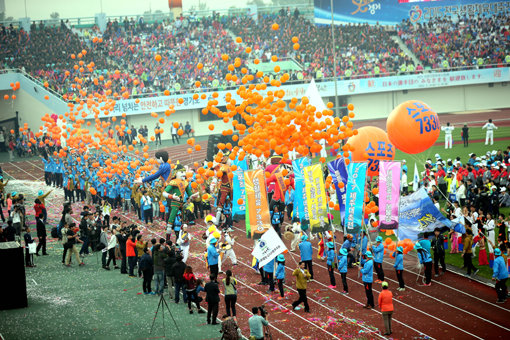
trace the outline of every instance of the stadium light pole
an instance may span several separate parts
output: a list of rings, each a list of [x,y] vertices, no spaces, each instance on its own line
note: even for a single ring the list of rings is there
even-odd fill
[[[333,62],[334,66],[333,73],[334,78],[335,96],[335,117],[339,117],[339,110],[338,91],[337,80],[336,69],[337,65],[336,58],[336,50],[335,35],[334,31],[335,27],[334,22],[334,13],[333,0],[330,0],[331,14],[331,34],[332,38],[333,54]]]

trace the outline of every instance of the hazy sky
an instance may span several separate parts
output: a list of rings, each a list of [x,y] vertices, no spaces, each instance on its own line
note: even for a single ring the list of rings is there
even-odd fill
[[[168,0],[0,0],[0,2],[5,1],[5,9],[7,17],[11,16],[17,19],[25,16],[25,2],[28,17],[34,20],[49,19],[51,13],[56,12],[60,13],[60,18],[68,18],[93,16],[101,11],[101,2],[106,16],[115,15],[130,15],[143,14],[143,12],[151,10],[160,10],[164,12],[169,12]],[[246,5],[247,0],[183,0],[183,10],[186,11],[192,6],[198,7],[199,2],[206,2],[209,9],[226,9],[232,6],[242,7]]]

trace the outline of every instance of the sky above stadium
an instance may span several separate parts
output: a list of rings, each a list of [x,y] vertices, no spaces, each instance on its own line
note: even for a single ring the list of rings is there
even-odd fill
[[[51,13],[58,12],[61,18],[92,17],[97,13],[101,12],[101,3],[104,12],[109,16],[118,15],[133,15],[142,14],[147,11],[153,11],[160,10],[164,12],[169,12],[168,0],[64,0],[0,0],[0,3],[5,1],[5,7],[6,17],[12,16],[17,19],[25,16],[25,2],[27,16],[34,20],[49,19]],[[246,6],[247,0],[224,0],[220,1],[194,0],[183,0],[183,10],[186,11],[193,7],[198,8],[199,2],[207,4],[208,9],[215,10],[226,9],[232,6],[241,7]]]

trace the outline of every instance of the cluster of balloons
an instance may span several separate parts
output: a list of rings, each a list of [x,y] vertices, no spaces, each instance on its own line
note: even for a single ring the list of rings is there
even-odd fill
[[[10,82],[10,86],[13,92],[20,89],[20,82],[18,81],[15,83]],[[4,100],[9,100],[9,98],[13,98],[11,99],[14,100],[17,98],[15,94],[13,94],[10,96],[7,94],[4,95]]]
[[[410,251],[414,249],[414,243],[409,239],[405,239],[401,240],[397,243],[390,238],[388,236],[384,241],[384,245],[385,251],[386,253],[386,248],[390,253],[390,257],[393,258],[393,253],[396,249],[398,247],[402,247],[403,249],[403,254],[407,254]]]

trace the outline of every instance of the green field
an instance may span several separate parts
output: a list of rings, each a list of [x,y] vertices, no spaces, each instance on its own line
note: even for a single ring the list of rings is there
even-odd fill
[[[26,268],[28,298],[29,308],[0,311],[0,332],[6,340],[23,339],[133,339],[162,338],[164,334],[170,339],[220,339],[219,326],[207,325],[205,314],[189,314],[187,308],[182,301],[177,305],[167,298],[168,304],[180,330],[177,330],[167,311],[165,310],[165,334],[163,329],[163,318],[160,310],[152,334],[148,334],[160,299],[155,295],[142,295],[142,278],[130,278],[126,275],[121,275],[118,270],[106,271],[101,268],[100,260],[94,255],[85,257],[86,266],[80,268],[75,264],[70,268],[64,267],[61,263],[62,248],[55,243],[50,243],[49,256],[35,257],[36,268]]]

